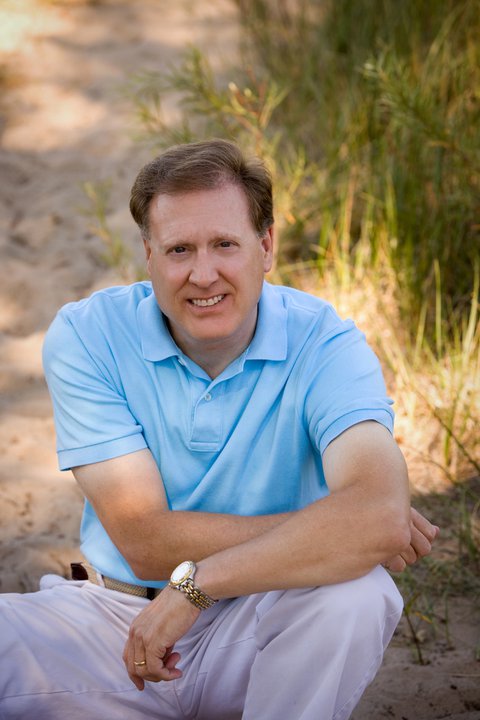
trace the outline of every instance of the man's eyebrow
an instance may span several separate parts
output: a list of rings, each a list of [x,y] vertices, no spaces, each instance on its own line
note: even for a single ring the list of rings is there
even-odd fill
[[[195,243],[196,239],[195,234],[190,234],[177,237],[167,238],[161,243],[166,246],[179,245],[184,245],[192,243]],[[224,240],[238,241],[241,240],[241,235],[232,233],[230,232],[216,231],[208,238],[208,242],[214,242]]]
[[[228,240],[237,241],[241,239],[241,236],[239,235],[227,232],[220,232],[215,234],[212,238],[212,240]]]

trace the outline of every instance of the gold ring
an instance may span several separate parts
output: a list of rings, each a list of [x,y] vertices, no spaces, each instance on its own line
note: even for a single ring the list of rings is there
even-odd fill
[[[138,662],[134,661],[134,665],[138,667],[145,666],[147,664],[146,661],[147,660],[145,660]]]

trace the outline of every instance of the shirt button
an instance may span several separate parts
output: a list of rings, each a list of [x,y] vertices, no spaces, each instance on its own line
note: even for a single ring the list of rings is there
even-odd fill
[[[209,402],[212,398],[211,394],[207,392],[204,396],[204,400],[208,402],[208,400]]]
[[[178,361],[180,365],[185,366],[186,364],[183,358],[179,357],[178,356]]]

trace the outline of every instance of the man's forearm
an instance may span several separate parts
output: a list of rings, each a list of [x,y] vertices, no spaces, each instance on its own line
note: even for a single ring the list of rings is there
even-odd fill
[[[155,462],[149,450],[143,450],[106,461],[74,468],[74,475],[82,490],[94,508],[99,519],[112,541],[127,561],[137,577],[147,580],[167,580],[176,565],[186,559],[197,561],[240,543],[243,543],[264,533],[286,520],[290,513],[258,516],[247,516],[202,512],[170,511],[162,480]]]
[[[377,513],[361,506],[361,493],[349,492],[350,500],[342,494],[328,497],[314,503],[260,536],[209,557],[199,563],[196,579],[200,587],[211,596],[219,598],[297,587],[306,587],[344,582],[366,574],[375,566],[401,551],[408,542],[407,524],[386,507]],[[351,520],[356,512],[358,517]]]
[[[211,556],[200,562],[197,578],[199,586],[214,597],[226,597],[280,589],[337,583],[353,579],[369,572],[373,567],[406,550],[410,546],[412,534],[410,520],[408,478],[404,459],[388,432],[379,425],[365,423],[353,427],[337,438],[324,453],[324,470],[332,492],[328,497],[315,502],[287,518],[281,526],[274,527],[256,538]]]
[[[110,537],[138,577],[144,580],[165,580],[178,563],[187,559],[201,562],[201,575],[209,569],[212,595],[225,596],[255,592],[276,587],[290,587],[347,580],[366,572],[376,563],[385,561],[398,552],[406,534],[408,506],[408,480],[404,461],[388,431],[375,423],[363,423],[348,430],[331,443],[324,454],[325,477],[332,492],[330,496],[294,513],[250,517],[202,512],[170,511],[159,473],[149,453],[144,451],[76,471],[76,476]],[[213,572],[213,557],[216,568],[223,567],[222,573]]]
[[[144,515],[136,521],[129,520],[127,532],[121,533],[121,537],[112,538],[138,578],[149,580],[161,580],[168,579],[174,567],[185,559],[190,559],[197,562],[224,550],[249,541],[271,530],[287,520],[293,513],[284,513],[272,515],[246,516],[199,512],[174,511],[152,512],[150,517]]]

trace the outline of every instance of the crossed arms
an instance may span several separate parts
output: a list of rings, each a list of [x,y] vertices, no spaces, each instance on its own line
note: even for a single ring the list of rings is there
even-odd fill
[[[252,517],[169,510],[159,471],[149,451],[144,450],[100,463],[76,468],[74,474],[110,537],[138,577],[144,579],[167,579],[175,566],[187,558],[199,563],[195,582],[212,597],[223,598],[271,590],[331,584],[360,577],[382,562],[396,572],[429,552],[438,530],[409,506],[408,478],[403,457],[389,432],[376,422],[362,422],[345,431],[328,446],[323,455],[324,474],[331,494],[294,513]],[[124,657],[132,681],[142,690],[144,680],[168,680],[179,676],[178,655],[170,649],[195,621],[199,611],[179,592],[168,588],[138,616],[132,626]],[[132,663],[138,657],[148,659],[147,667],[140,672]]]

